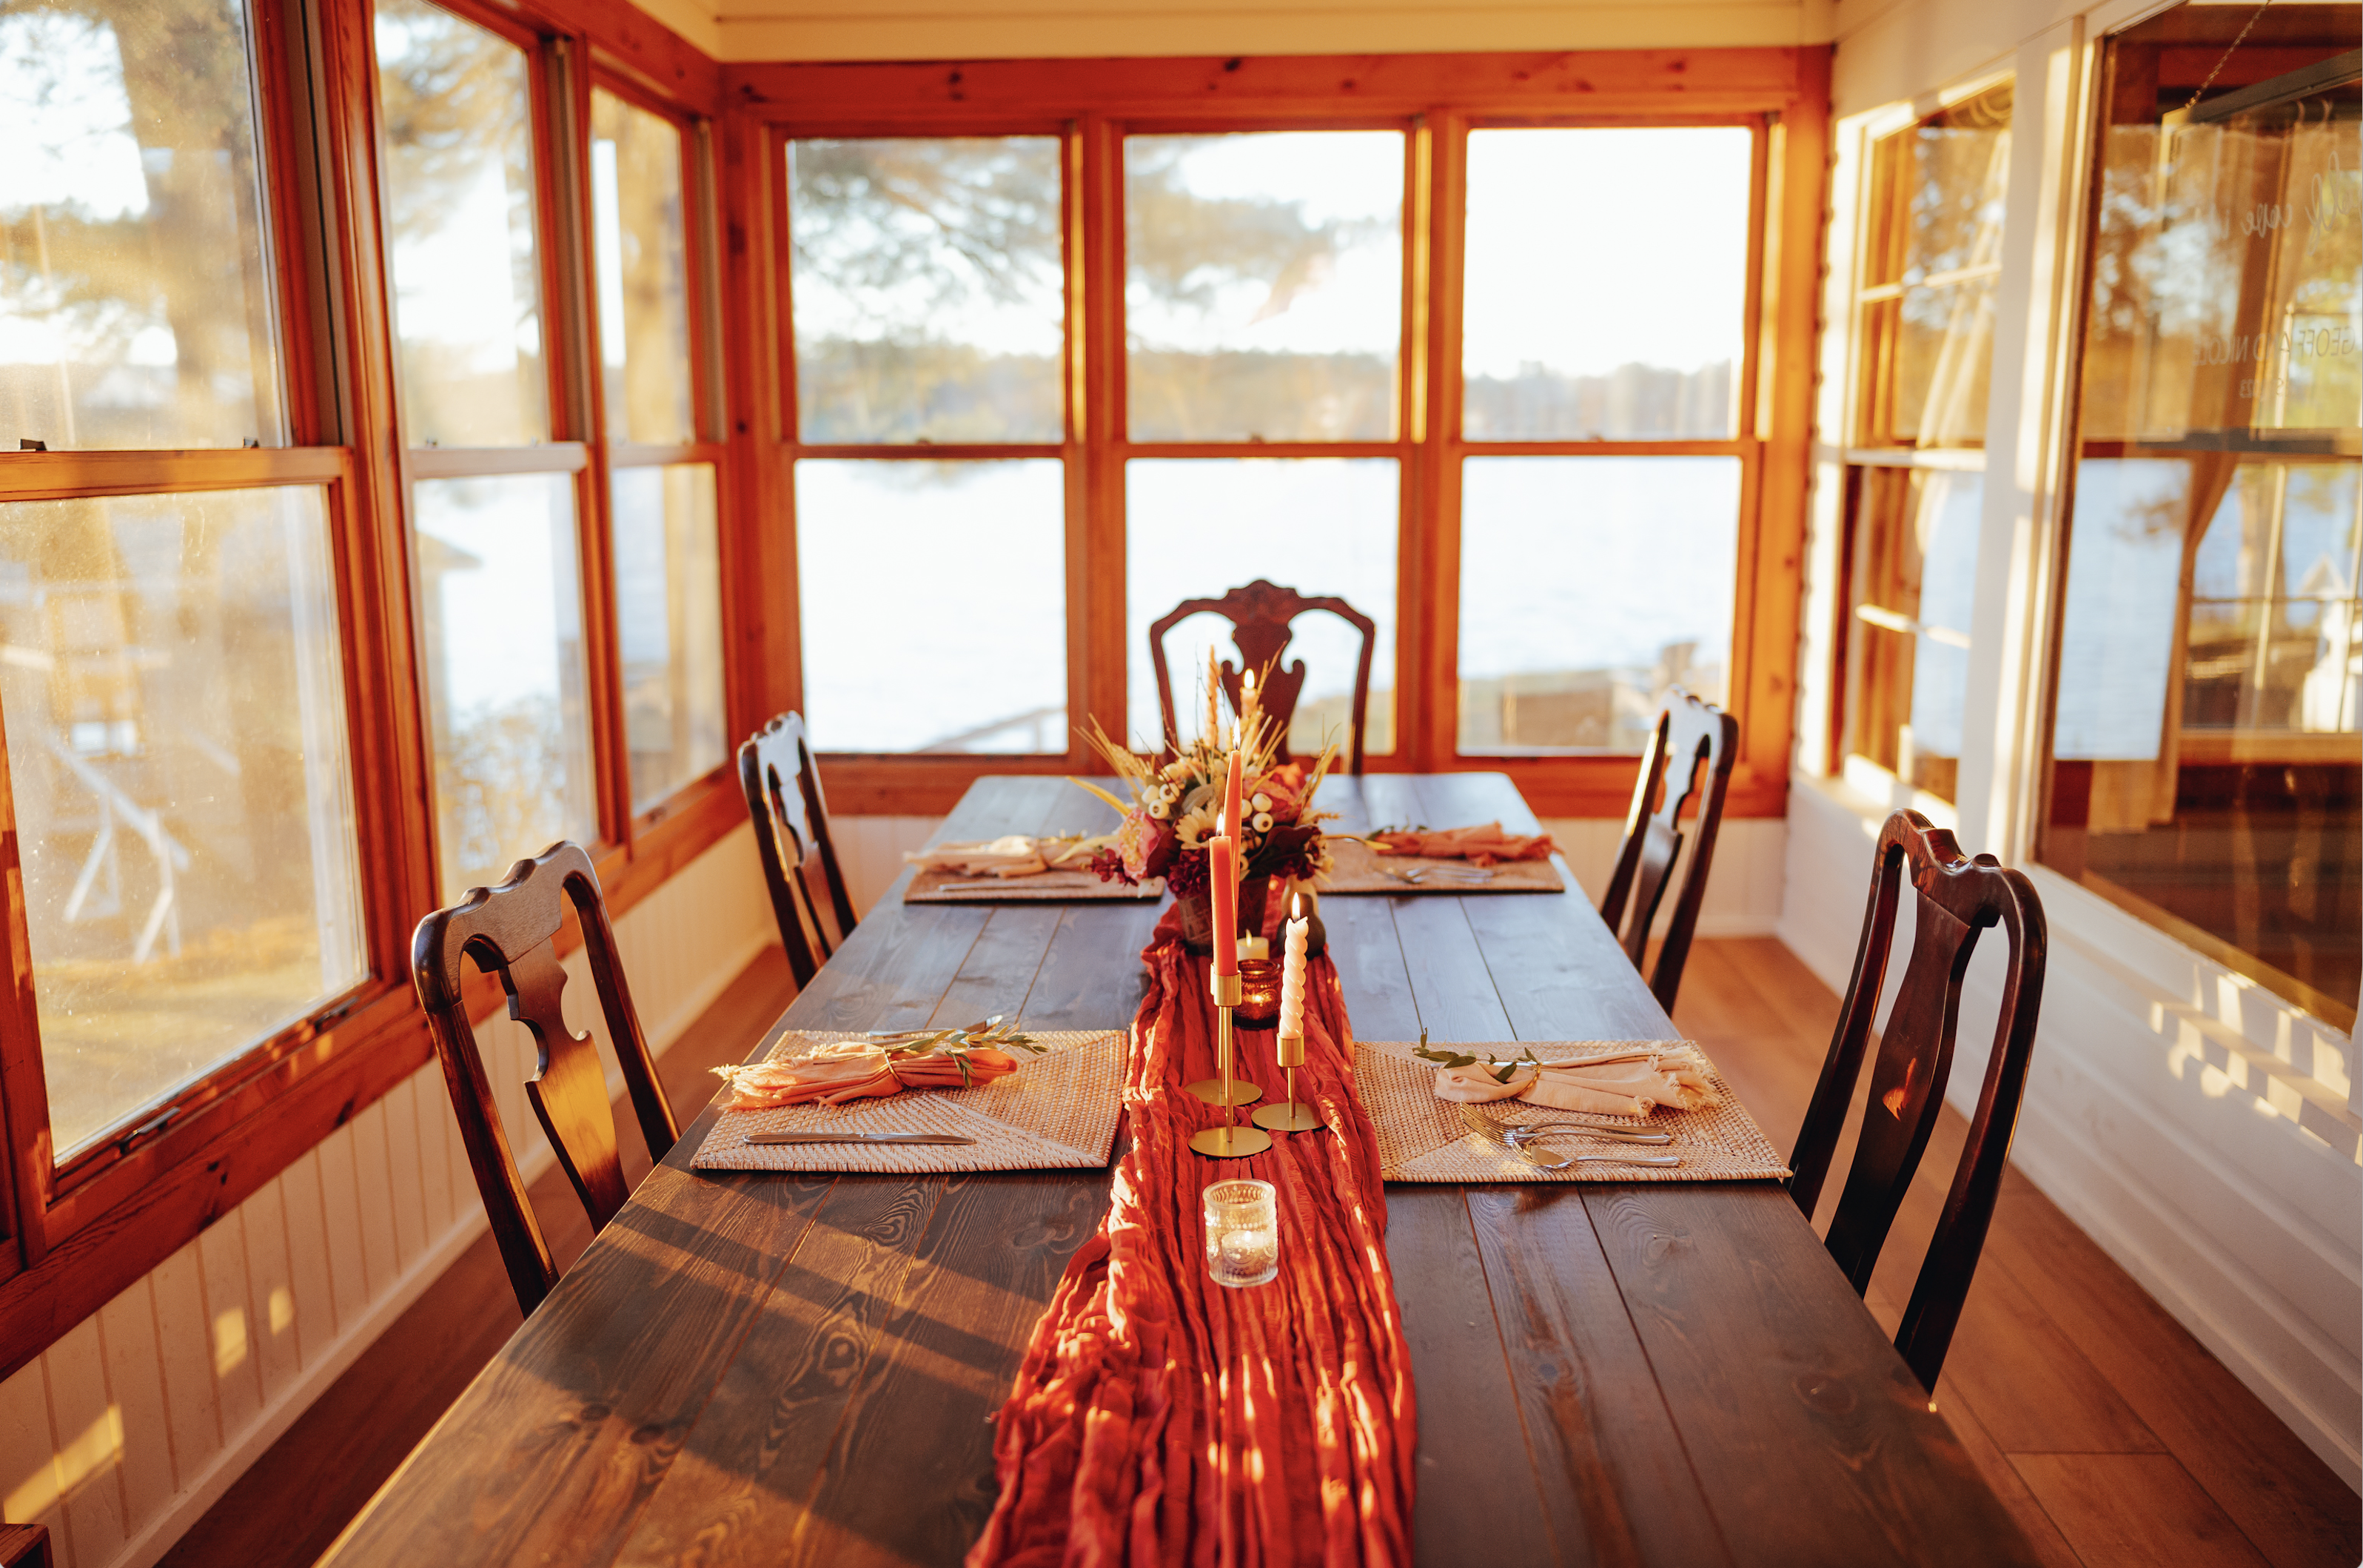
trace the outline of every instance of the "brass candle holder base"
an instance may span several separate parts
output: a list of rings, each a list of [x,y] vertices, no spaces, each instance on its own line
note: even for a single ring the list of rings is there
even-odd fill
[[[1310,1104],[1294,1102],[1292,1072],[1289,1101],[1268,1104],[1252,1113],[1251,1120],[1255,1126],[1270,1130],[1294,1133],[1322,1129],[1326,1124]]]
[[[1237,974],[1213,974],[1211,984],[1217,1012],[1216,1053],[1219,1077],[1187,1085],[1187,1092],[1224,1109],[1226,1124],[1199,1131],[1190,1140],[1194,1152],[1212,1158],[1238,1158],[1268,1151],[1272,1143],[1266,1132],[1236,1124],[1236,1106],[1261,1098],[1260,1091],[1252,1084],[1237,1082],[1234,1073],[1235,1053],[1234,1011],[1240,1003],[1243,986]]]
[[[1192,1137],[1190,1144],[1193,1151],[1204,1156],[1214,1158],[1240,1158],[1266,1151],[1273,1146],[1269,1133],[1249,1126],[1225,1125],[1202,1130]]]

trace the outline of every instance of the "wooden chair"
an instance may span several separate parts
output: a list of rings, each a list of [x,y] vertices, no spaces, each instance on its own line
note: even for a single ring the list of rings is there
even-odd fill
[[[538,1063],[526,1093],[597,1230],[627,1199],[606,1084],[594,1040],[566,1027],[560,1004],[567,975],[553,948],[567,900],[576,908],[598,998],[652,1161],[661,1160],[679,1138],[679,1127],[657,1077],[625,980],[592,862],[582,848],[563,840],[531,860],[520,860],[498,887],[471,889],[460,904],[427,916],[415,933],[412,953],[415,984],[426,1012],[487,1213],[521,1307],[529,1316],[559,1277],[502,1129],[493,1092],[463,1000],[462,954],[502,980],[511,1018],[524,1023],[538,1045]]]
[[[1601,905],[1601,914],[1670,1016],[1676,1001],[1710,872],[1739,735],[1734,717],[1675,687],[1647,743],[1620,852]],[[1685,806],[1702,789],[1694,822],[1695,845],[1676,901],[1670,927],[1652,973],[1644,966],[1649,934],[1684,841],[1679,820]],[[1651,812],[1661,781],[1665,786],[1663,806]]]
[[[1858,1146],[1825,1244],[1858,1293],[1864,1290],[1935,1126],[1950,1067],[1963,978],[1980,929],[1999,924],[2008,941],[2007,964],[1995,1040],[1965,1149],[1895,1342],[1925,1387],[1934,1390],[1989,1228],[2021,1099],[2038,1016],[2046,964],[2047,926],[2037,894],[2025,876],[1986,855],[1966,858],[1951,834],[1908,809],[1890,816],[1879,840],[1867,914],[1855,968],[1828,1055],[1791,1158],[1790,1191],[1810,1221],[1851,1102],[1888,967],[1903,876],[1907,864],[1916,900],[1912,951],[1879,1048]]]
[[[1238,710],[1242,670],[1270,671],[1261,693],[1261,708],[1279,722],[1281,762],[1288,760],[1287,731],[1307,673],[1302,659],[1286,667],[1278,662],[1292,636],[1292,622],[1303,614],[1322,610],[1339,617],[1360,631],[1361,642],[1352,699],[1349,767],[1355,775],[1363,773],[1369,689],[1375,643],[1375,623],[1339,597],[1309,597],[1260,578],[1215,598],[1187,599],[1151,626],[1148,635],[1166,740],[1178,735],[1175,706],[1165,651],[1165,635],[1183,619],[1197,613],[1215,613],[1230,620],[1242,662],[1237,667],[1226,660],[1220,667],[1220,682],[1235,713]]]
[[[53,1561],[47,1527],[38,1524],[0,1524],[0,1568],[52,1568]]]
[[[835,949],[810,885],[810,862],[817,858],[829,895],[839,944],[855,929],[856,917],[829,831],[826,803],[815,758],[801,715],[790,711],[776,717],[738,748],[739,776],[753,823],[764,875],[782,940],[799,986],[808,984]]]

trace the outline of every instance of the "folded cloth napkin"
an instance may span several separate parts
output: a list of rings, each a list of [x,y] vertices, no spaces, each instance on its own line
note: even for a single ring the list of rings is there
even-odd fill
[[[922,869],[970,876],[1020,877],[1043,873],[1068,858],[1080,841],[1012,835],[988,842],[943,844],[904,854],[904,861]]]
[[[1439,1099],[1468,1104],[1513,1098],[1560,1109],[1618,1117],[1645,1118],[1660,1106],[1678,1110],[1696,1109],[1715,1103],[1718,1097],[1698,1054],[1684,1047],[1642,1056],[1619,1058],[1591,1066],[1581,1060],[1519,1065],[1503,1083],[1481,1063],[1440,1069],[1435,1089]]]
[[[1448,829],[1387,831],[1371,834],[1367,840],[1376,853],[1436,858],[1464,858],[1481,867],[1498,862],[1548,859],[1556,848],[1548,833],[1527,836],[1507,834],[1496,821],[1486,824]]]
[[[898,1058],[862,1040],[822,1044],[793,1059],[713,1069],[735,1092],[727,1109],[766,1109],[814,1102],[834,1105],[858,1098],[887,1096],[907,1089],[966,1087],[993,1081],[1015,1070],[1015,1059],[988,1046]]]

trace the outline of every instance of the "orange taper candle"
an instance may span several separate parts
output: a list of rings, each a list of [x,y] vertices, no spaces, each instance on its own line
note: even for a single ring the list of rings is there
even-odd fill
[[[1210,840],[1208,852],[1211,940],[1215,974],[1226,976],[1237,973],[1236,851],[1235,841],[1227,835],[1217,835]]]
[[[1240,752],[1235,748],[1228,756],[1223,803],[1223,817],[1218,829],[1243,844],[1242,815],[1243,767]]]

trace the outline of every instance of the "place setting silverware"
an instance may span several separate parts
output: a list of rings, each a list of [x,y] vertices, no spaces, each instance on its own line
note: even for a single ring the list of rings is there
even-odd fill
[[[873,1145],[969,1145],[978,1141],[974,1137],[949,1133],[828,1131],[786,1131],[750,1134],[744,1140],[748,1144],[760,1145],[863,1144]]]
[[[1581,1123],[1548,1124],[1542,1127],[1503,1126],[1472,1105],[1460,1106],[1461,1118],[1471,1133],[1542,1171],[1562,1170],[1578,1163],[1610,1163],[1664,1168],[1679,1167],[1683,1162],[1679,1155],[1634,1153],[1577,1153],[1556,1162],[1544,1160],[1528,1146],[1548,1138],[1558,1136],[1586,1137],[1618,1144],[1662,1147],[1671,1142],[1670,1134],[1598,1127]]]
[[[1441,884],[1474,885],[1491,881],[1495,873],[1491,869],[1430,864],[1415,866],[1406,870],[1381,864],[1376,868],[1380,873],[1416,885],[1421,885],[1432,879]]]

